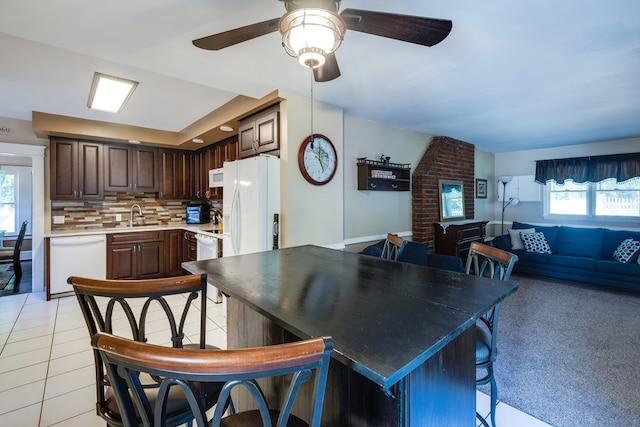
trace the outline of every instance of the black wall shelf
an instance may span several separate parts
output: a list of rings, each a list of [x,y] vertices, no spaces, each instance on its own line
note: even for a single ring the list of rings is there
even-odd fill
[[[411,181],[411,173],[410,164],[393,163],[389,162],[370,160],[366,158],[357,158],[358,176],[358,190],[383,191],[410,191]]]

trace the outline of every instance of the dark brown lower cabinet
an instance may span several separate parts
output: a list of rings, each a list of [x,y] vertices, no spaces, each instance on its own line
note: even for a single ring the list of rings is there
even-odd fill
[[[163,277],[165,273],[164,231],[148,231],[146,232],[116,233],[107,235],[107,279],[145,279]]]
[[[184,240],[183,235],[183,230],[176,229],[178,230],[166,230],[164,233],[165,255],[165,276],[178,276],[183,274],[182,266],[183,256],[183,244]]]
[[[183,238],[183,261],[197,261],[197,241],[195,237],[195,233],[187,231],[184,231]]]

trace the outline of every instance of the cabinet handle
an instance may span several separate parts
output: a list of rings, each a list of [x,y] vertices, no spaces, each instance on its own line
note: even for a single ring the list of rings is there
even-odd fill
[[[83,192],[81,191],[79,191],[79,197],[82,198],[83,196]]]
[[[397,184],[393,184],[391,185],[393,189],[397,189],[398,187],[398,185]]]
[[[375,189],[376,187],[377,189],[377,184],[374,183],[370,183],[370,187]]]
[[[183,234],[183,238],[186,240],[188,239],[186,230]]]
[[[199,189],[196,193],[196,197],[199,198],[200,198],[200,191]]]
[[[76,198],[77,198],[77,193],[75,190],[73,193],[73,197]]]
[[[205,193],[205,197],[208,198],[210,198],[210,192],[208,189]]]

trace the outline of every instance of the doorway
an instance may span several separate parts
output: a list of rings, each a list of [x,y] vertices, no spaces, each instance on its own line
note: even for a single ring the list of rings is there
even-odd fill
[[[45,206],[45,188],[44,155],[46,147],[42,146],[24,144],[4,143],[0,142],[0,157],[4,163],[31,167],[31,219],[30,223],[31,235],[31,260],[28,265],[31,292],[44,292],[44,228]],[[23,275],[19,286],[26,290],[27,276],[25,272],[27,261],[22,262],[23,270]],[[23,253],[28,253],[23,246]]]

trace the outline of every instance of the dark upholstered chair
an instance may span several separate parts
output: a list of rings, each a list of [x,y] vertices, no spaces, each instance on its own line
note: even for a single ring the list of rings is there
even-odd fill
[[[152,342],[171,348],[187,348],[200,351],[208,348],[215,352],[220,350],[206,344],[206,324],[207,282],[206,275],[190,275],[159,279],[135,280],[101,280],[70,276],[67,282],[73,286],[91,337],[100,332],[115,334],[141,342]],[[101,355],[98,350],[94,350],[96,377],[96,412],[111,426],[138,426],[147,425],[143,417],[124,413],[114,394],[111,375],[106,373]],[[176,387],[169,395],[166,411],[167,425],[174,426],[192,422],[193,416],[184,392]],[[192,385],[197,391],[198,404],[210,409],[217,400],[222,384],[209,383],[205,386],[197,383]],[[145,392],[149,401],[155,403],[160,390],[155,379],[147,377]],[[184,344],[185,330],[191,326],[199,341],[195,344]],[[193,302],[199,298],[199,309],[190,310]],[[183,307],[181,311],[174,314],[175,307]]]
[[[167,412],[163,402],[169,390],[180,389],[186,395],[194,418],[199,426],[245,427],[272,426],[285,427],[320,426],[324,396],[332,346],[331,338],[317,338],[285,344],[254,348],[227,350],[196,350],[164,347],[130,340],[99,332],[92,339],[93,346],[103,359],[125,419],[134,425],[137,421],[136,413],[143,413],[144,427],[163,425]],[[256,379],[269,379],[270,383],[275,376],[285,376],[289,382],[286,398],[278,410],[269,407]],[[206,408],[201,403],[196,390],[190,385],[194,383],[224,382],[212,420],[207,419]],[[301,386],[315,376],[313,395],[309,403],[310,419],[308,424],[291,413],[292,409]],[[242,411],[224,417],[226,406],[232,389],[237,388],[241,391],[248,391],[259,409]],[[139,380],[143,373],[160,379],[160,391],[156,402],[150,402]]]
[[[464,266],[461,258],[449,255],[439,254],[428,254],[428,245],[424,243],[419,243],[405,240],[399,255],[397,261],[432,267],[461,273],[464,272]],[[382,251],[386,240],[382,240],[372,245],[368,246],[360,253],[376,257],[381,257]]]
[[[381,255],[381,258],[389,260],[397,260],[406,242],[405,240],[398,236],[394,234],[389,233],[384,243]]]
[[[464,271],[462,259],[454,256],[442,254],[428,254],[428,246],[425,244],[408,241],[404,247],[398,261],[427,266],[461,273]]]
[[[8,260],[12,261],[13,265],[13,269],[15,278],[15,283],[18,284],[22,276],[22,271],[20,258],[21,250],[24,239],[26,232],[27,227],[29,222],[25,220],[22,224],[14,247],[0,247],[0,261]]]
[[[495,418],[495,411],[497,403],[497,387],[494,375],[493,365],[497,355],[497,345],[498,317],[500,307],[499,303],[479,319],[475,326],[476,340],[476,369],[482,371],[482,376],[476,379],[476,386],[490,384],[491,394],[491,427],[496,427]],[[465,269],[466,273],[505,281],[509,280],[514,265],[518,260],[518,256],[509,252],[476,242],[471,242]],[[486,420],[477,413],[477,417],[484,426],[488,427]]]

